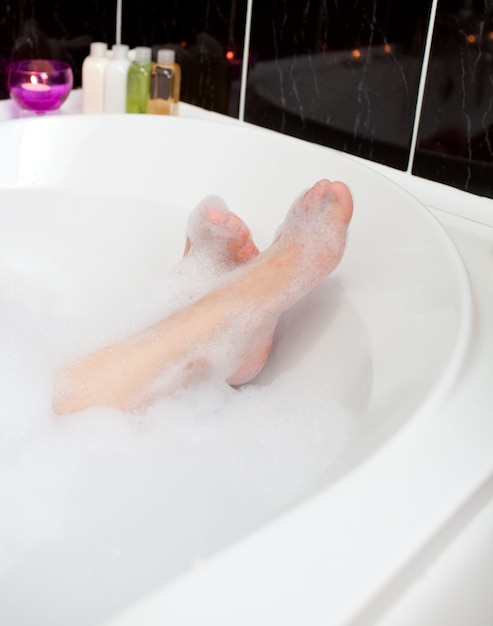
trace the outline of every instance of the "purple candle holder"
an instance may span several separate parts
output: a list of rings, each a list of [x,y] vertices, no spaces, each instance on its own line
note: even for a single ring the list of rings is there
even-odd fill
[[[33,60],[23,60],[10,63],[7,69],[7,86],[11,97],[20,107],[23,113],[30,112],[40,115],[50,112],[58,112],[61,106],[67,98],[73,85],[73,74],[70,64],[61,61],[37,59]]]

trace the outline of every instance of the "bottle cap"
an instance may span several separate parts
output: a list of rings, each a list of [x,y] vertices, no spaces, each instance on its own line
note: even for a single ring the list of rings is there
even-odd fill
[[[135,48],[135,61],[138,63],[143,65],[148,64],[151,62],[152,51],[150,47],[143,46],[139,46]]]
[[[106,43],[102,42],[92,42],[90,45],[90,55],[96,57],[105,57],[107,52],[108,47]]]
[[[112,47],[113,58],[116,59],[126,59],[128,58],[129,46],[125,44],[114,44]]]
[[[159,63],[166,64],[174,64],[175,62],[175,51],[171,49],[164,49],[164,48],[158,50],[157,58],[157,62]]]

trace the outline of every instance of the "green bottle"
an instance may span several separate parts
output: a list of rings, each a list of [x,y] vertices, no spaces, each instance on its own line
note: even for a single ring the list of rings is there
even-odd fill
[[[127,89],[127,98],[126,113],[137,113],[142,114],[147,113],[150,90],[150,84],[152,67],[151,56],[152,51],[150,47],[141,46],[135,48],[135,58],[130,65],[128,72]]]

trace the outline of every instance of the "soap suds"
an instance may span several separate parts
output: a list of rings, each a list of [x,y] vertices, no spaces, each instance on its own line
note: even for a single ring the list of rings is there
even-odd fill
[[[253,529],[307,495],[320,482],[346,443],[353,418],[319,391],[286,372],[269,385],[248,384],[237,390],[220,381],[204,382],[157,401],[152,407],[129,415],[112,409],[94,408],[61,419],[51,412],[53,373],[58,365],[149,325],[208,290],[217,277],[184,260],[171,273],[160,276],[152,289],[133,294],[130,304],[89,317],[69,315],[50,318],[48,306],[36,307],[35,297],[16,278],[4,273],[0,282],[0,370],[3,381],[0,393],[0,507],[5,513],[0,516],[0,581],[5,599],[0,601],[0,613],[20,618],[15,623],[28,623],[37,614],[37,624],[87,624],[96,622],[119,606],[117,598],[126,597],[129,602],[187,569],[193,563]],[[86,605],[74,614],[74,603]],[[27,592],[31,603],[23,602]]]

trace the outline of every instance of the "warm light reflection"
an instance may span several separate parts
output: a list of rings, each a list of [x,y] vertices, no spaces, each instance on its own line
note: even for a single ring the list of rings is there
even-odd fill
[[[488,34],[488,39],[491,41],[493,41],[493,31],[490,31]]]
[[[384,52],[388,54],[391,53],[392,49],[390,44],[385,44],[384,47]]]
[[[354,49],[352,52],[352,57],[356,59],[362,58],[361,57],[361,51],[358,49]]]
[[[472,44],[476,43],[477,40],[476,35],[472,34],[468,34],[466,37],[467,42],[470,44]]]
[[[226,52],[226,58],[229,60],[233,60],[235,56],[234,52],[230,50]]]

